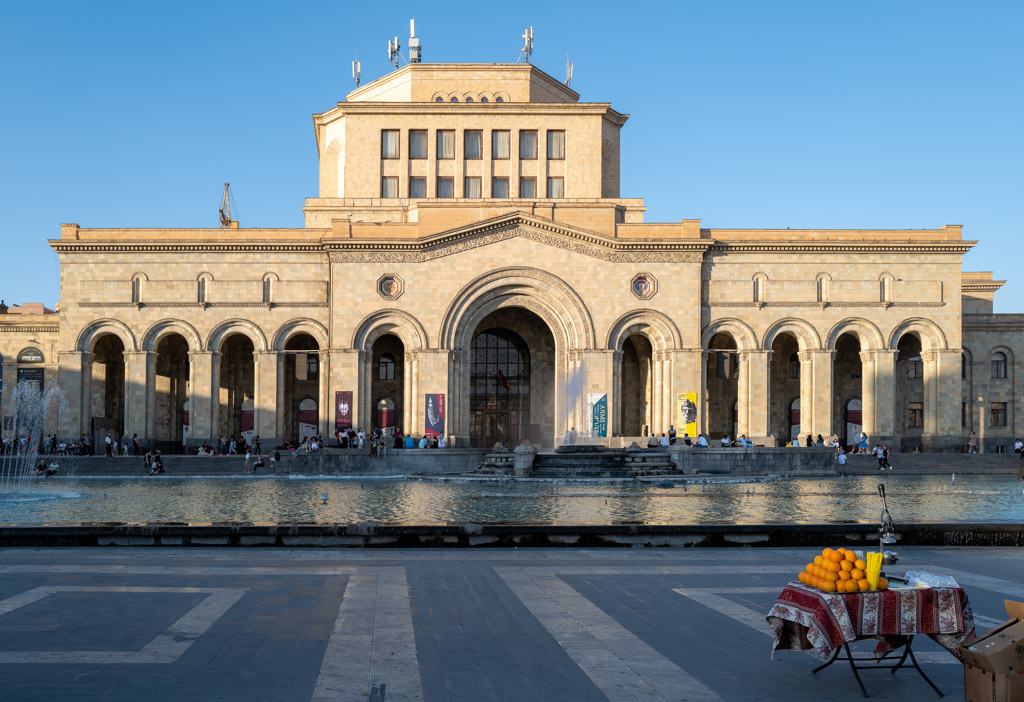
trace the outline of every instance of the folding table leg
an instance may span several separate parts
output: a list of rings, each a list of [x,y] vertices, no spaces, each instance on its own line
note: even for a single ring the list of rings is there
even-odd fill
[[[857,667],[854,661],[854,658],[848,645],[845,641],[843,645],[846,652],[850,666],[861,690],[864,697],[870,697],[857,671]]]
[[[944,695],[940,689],[930,680],[918,663],[910,647],[910,642],[908,639],[906,649],[913,664],[921,676],[932,688],[938,695],[940,697],[944,697]]]

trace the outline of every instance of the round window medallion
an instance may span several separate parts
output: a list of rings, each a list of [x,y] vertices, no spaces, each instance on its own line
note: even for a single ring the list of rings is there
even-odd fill
[[[384,299],[394,300],[399,298],[404,291],[404,283],[400,277],[394,274],[386,274],[379,278],[377,284],[377,291]]]
[[[651,273],[640,273],[633,277],[630,284],[632,293],[639,299],[647,300],[652,298],[657,292],[657,280]]]

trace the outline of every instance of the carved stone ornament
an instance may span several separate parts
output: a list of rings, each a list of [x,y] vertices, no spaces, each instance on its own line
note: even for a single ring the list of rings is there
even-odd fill
[[[384,298],[390,300],[396,300],[404,293],[404,282],[401,277],[391,273],[381,276],[378,280],[376,286],[377,292]]]
[[[658,281],[651,273],[640,273],[633,277],[630,284],[630,291],[639,299],[644,300],[648,300],[654,297],[658,289]]]

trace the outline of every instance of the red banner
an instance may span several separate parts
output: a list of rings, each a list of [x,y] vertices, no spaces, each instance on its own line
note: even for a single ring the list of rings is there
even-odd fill
[[[347,431],[352,428],[352,399],[353,395],[352,391],[336,391],[335,409],[336,411],[335,423],[336,431]]]

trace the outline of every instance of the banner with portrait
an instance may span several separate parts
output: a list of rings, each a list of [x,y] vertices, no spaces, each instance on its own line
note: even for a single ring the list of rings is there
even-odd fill
[[[445,435],[445,394],[426,394],[425,399],[425,435],[428,437],[440,437]]]
[[[681,435],[683,433],[690,437],[695,437],[697,434],[697,393],[677,393],[677,405],[676,419],[677,433]]]
[[[353,391],[336,391],[335,410],[336,410],[335,423],[336,432],[339,431],[346,432],[352,428],[352,405]]]

